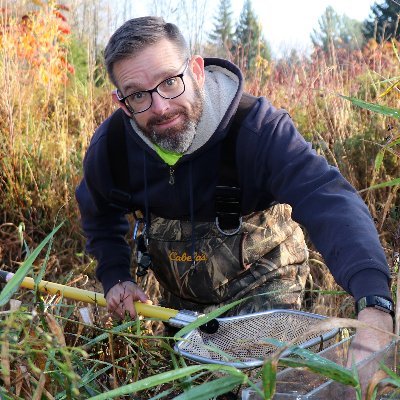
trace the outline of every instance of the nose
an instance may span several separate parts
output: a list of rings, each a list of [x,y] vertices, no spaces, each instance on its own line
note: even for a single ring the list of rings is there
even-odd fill
[[[159,93],[153,91],[152,96],[152,103],[151,110],[156,114],[162,114],[166,112],[168,110],[169,106],[169,100],[162,97]]]

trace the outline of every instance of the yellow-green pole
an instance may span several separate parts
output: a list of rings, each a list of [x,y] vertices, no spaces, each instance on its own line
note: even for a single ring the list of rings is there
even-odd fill
[[[103,294],[87,290],[77,288],[42,280],[38,285],[38,290],[41,292],[51,294],[56,294],[66,298],[93,304],[105,307],[106,305],[106,300]],[[157,318],[166,321],[174,317],[178,314],[178,310],[137,302],[134,303],[137,313],[143,316],[151,318]],[[29,289],[34,289],[35,284],[33,279],[29,277],[25,277],[20,286]],[[10,273],[7,273],[6,281],[10,280],[14,274]]]

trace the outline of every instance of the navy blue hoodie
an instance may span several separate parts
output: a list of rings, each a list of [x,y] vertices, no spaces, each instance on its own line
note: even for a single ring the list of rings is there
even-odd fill
[[[355,190],[336,169],[328,164],[324,157],[318,155],[296,130],[288,114],[277,111],[266,99],[261,96],[246,117],[239,132],[236,152],[239,180],[242,191],[242,214],[246,215],[252,212],[266,209],[273,202],[286,203],[292,206],[292,218],[306,229],[313,243],[323,256],[336,282],[357,299],[368,295],[378,295],[390,298],[389,283],[390,277],[388,265],[373,221],[365,204]],[[124,115],[124,121],[130,180],[129,184],[133,207],[142,210],[146,208],[152,213],[165,218],[190,220],[192,215],[198,221],[211,221],[215,219],[214,198],[221,147],[221,141],[228,131],[229,123],[237,108],[242,92],[243,81],[240,71],[232,64],[224,60],[206,59],[206,66],[213,64],[226,69],[238,77],[239,83],[237,92],[227,112],[208,141],[196,151],[182,156],[173,168],[175,182],[172,186],[169,182],[171,169],[157,154],[134,130],[128,117]],[[98,264],[96,273],[103,286],[105,293],[119,281],[132,280],[130,273],[130,248],[124,239],[129,227],[123,211],[110,206],[109,192],[114,187],[107,153],[107,135],[110,121],[110,117],[97,128],[84,159],[84,177],[77,189],[76,194],[81,213],[83,229],[87,238],[87,250],[96,257]]]

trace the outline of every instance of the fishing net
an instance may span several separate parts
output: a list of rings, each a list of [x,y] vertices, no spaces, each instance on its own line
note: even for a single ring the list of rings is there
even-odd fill
[[[251,368],[261,366],[265,357],[276,351],[277,347],[267,341],[268,337],[286,343],[299,338],[295,343],[301,347],[310,349],[317,352],[334,343],[336,335],[340,332],[336,329],[307,335],[310,327],[327,318],[316,314],[290,310],[272,310],[259,313],[218,319],[219,327],[216,333],[210,334],[198,329],[192,331],[176,344],[175,350],[188,359],[203,363],[214,363],[234,366],[238,368]]]

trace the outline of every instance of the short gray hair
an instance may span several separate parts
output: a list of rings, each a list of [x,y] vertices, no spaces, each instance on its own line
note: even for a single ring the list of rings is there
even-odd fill
[[[120,27],[114,33],[109,40],[104,52],[104,59],[106,68],[111,81],[117,87],[117,83],[113,71],[113,67],[116,62],[126,58],[130,58],[149,45],[155,44],[163,39],[167,39],[176,45],[178,51],[183,58],[190,58],[190,53],[187,44],[182,34],[177,26],[171,23],[166,23],[162,17],[147,16],[133,19],[127,21]]]

